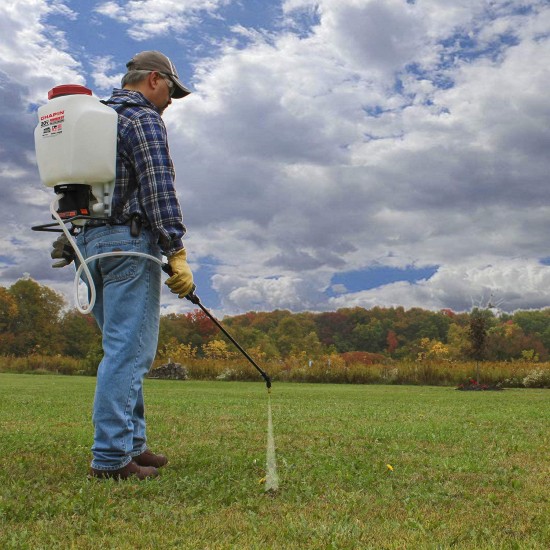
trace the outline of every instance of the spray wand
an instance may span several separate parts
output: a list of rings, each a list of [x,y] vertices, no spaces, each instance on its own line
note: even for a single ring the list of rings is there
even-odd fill
[[[197,295],[195,293],[196,287],[194,284],[191,292],[184,297],[195,305],[197,305],[223,333],[255,368],[260,374],[265,381],[268,393],[271,393],[271,380],[265,371],[262,370],[252,358],[221,324],[203,305]],[[169,264],[164,264],[162,268],[167,274],[172,275]]]

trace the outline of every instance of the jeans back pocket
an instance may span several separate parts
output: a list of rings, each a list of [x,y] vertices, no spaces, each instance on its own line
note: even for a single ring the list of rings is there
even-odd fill
[[[139,257],[130,255],[120,254],[116,254],[118,253],[139,251],[140,243],[136,240],[122,240],[103,242],[97,243],[97,253],[113,253],[113,256],[104,257],[98,259],[98,265],[104,282],[115,281],[120,281],[132,278],[136,276]]]

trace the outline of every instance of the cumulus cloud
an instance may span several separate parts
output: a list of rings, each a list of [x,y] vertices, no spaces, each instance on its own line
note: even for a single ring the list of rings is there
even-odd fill
[[[362,306],[367,307],[381,306],[390,307],[402,306],[406,308],[419,307],[436,310],[447,308],[462,311],[478,306],[483,307],[497,307],[509,311],[520,309],[536,309],[548,307],[550,300],[550,268],[533,260],[519,258],[508,260],[498,259],[486,265],[464,263],[458,266],[441,267],[429,280],[422,280],[415,283],[401,282],[385,285],[375,289],[339,296],[328,300],[331,308]]]
[[[0,48],[0,70],[8,81],[24,85],[24,99],[31,103],[44,102],[48,88],[55,82],[60,80],[83,84],[84,80],[80,72],[80,62],[67,52],[64,33],[54,26],[44,25],[44,19],[51,15],[62,17],[75,18],[75,12],[69,9],[65,3],[61,2],[50,3],[45,0],[19,0],[15,2],[5,2],[0,5],[0,32],[2,36],[2,44]],[[5,85],[0,92],[7,90]]]
[[[165,115],[188,234],[187,245],[194,269],[213,259],[212,285],[219,295],[224,312],[279,308],[324,310],[352,306],[392,305],[468,309],[476,297],[495,292],[506,309],[548,306],[548,268],[538,260],[549,256],[546,234],[550,231],[547,179],[550,172],[550,112],[546,98],[550,83],[550,7],[545,0],[455,0],[285,0],[281,5],[281,20],[268,31],[234,24],[211,57],[194,59],[193,95],[174,103]],[[0,66],[11,86],[2,86],[4,117],[29,117],[13,106],[42,96],[50,83],[47,71],[32,72],[37,58],[52,65],[73,82],[83,78],[82,64],[66,52],[62,33],[44,26],[43,19],[55,7],[61,17],[75,17],[65,4],[26,0],[29,15],[0,8],[16,28],[0,51]],[[101,2],[95,10],[127,30],[134,40],[167,35],[180,38],[205,15],[218,16],[228,1],[136,2]],[[16,144],[3,139],[0,177],[18,208],[3,208],[7,219],[36,217],[48,193],[36,193],[33,201],[15,194],[13,182],[24,182],[32,163],[32,141],[22,129]],[[396,283],[361,292],[347,292],[344,273],[366,271],[372,266],[439,266],[430,280]],[[112,58],[91,53],[91,77],[98,87],[118,85],[117,66]],[[22,258],[15,244],[6,243],[10,259],[3,270],[4,281],[12,277]],[[24,77],[15,80],[13,62],[20,54]],[[24,245],[38,249],[45,236]]]
[[[270,303],[273,309],[287,309],[292,310],[315,309],[319,304],[321,297],[320,293],[316,293],[308,282],[298,277],[291,277],[285,276],[274,279],[263,279],[259,278],[249,279],[220,275],[213,276],[213,286],[223,297],[222,304],[226,310],[232,310],[243,311],[253,309],[263,309],[266,303]]]
[[[197,23],[201,14],[206,13],[215,13],[222,6],[230,2],[230,0],[132,0],[127,2],[118,2],[112,1],[104,2],[96,7],[96,11],[100,14],[127,25],[129,36],[138,41],[146,40],[156,36],[162,36],[170,33],[181,34],[189,27]]]
[[[271,290],[259,293],[258,285],[271,289],[275,278],[305,281],[313,295],[323,291],[336,271],[365,269],[374,262],[401,268],[412,264],[450,266],[501,258],[498,269],[503,269],[505,258],[528,254],[535,261],[544,254],[548,229],[545,181],[550,168],[547,153],[550,133],[545,95],[550,76],[546,62],[550,49],[549,36],[541,34],[550,12],[546,4],[532,1],[529,9],[519,10],[508,2],[416,2],[293,1],[283,4],[288,18],[299,10],[314,10],[319,19],[306,35],[297,35],[292,29],[275,34],[254,34],[245,49],[229,43],[220,56],[199,63],[195,74],[197,94],[168,114],[176,132],[176,161],[180,169],[184,201],[198,251],[214,246],[222,265],[248,266],[250,283],[241,283],[239,307],[257,307],[260,294],[266,308],[275,307],[279,300],[270,301]],[[439,303],[420,294],[427,284],[394,284],[382,292],[402,300],[407,289],[407,302],[439,308]],[[371,291],[353,296],[343,294],[329,305],[344,305],[348,299],[369,305],[369,296],[384,297]],[[237,235],[219,230],[245,217],[249,222],[248,230]],[[540,286],[541,304],[546,298],[546,289]],[[466,307],[467,300],[448,300]],[[234,247],[236,237],[246,242]],[[322,298],[315,307],[328,306]],[[470,284],[475,295],[477,279]]]
[[[111,74],[118,66],[112,56],[101,56],[89,58],[90,63],[93,69],[90,75],[95,87],[104,90],[109,90],[120,87],[122,78],[125,73],[121,72]]]
[[[320,40],[328,41],[345,61],[349,67],[362,71],[368,71],[375,78],[385,77],[390,78],[406,64],[425,56],[427,43],[424,37],[427,30],[420,10],[400,0],[371,0],[366,2],[331,2],[321,3],[321,24],[316,34]]]

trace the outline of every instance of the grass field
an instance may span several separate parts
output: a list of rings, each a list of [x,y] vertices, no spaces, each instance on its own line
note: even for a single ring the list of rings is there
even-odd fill
[[[276,494],[265,493],[259,480],[265,476],[267,428],[267,394],[263,383],[147,380],[145,384],[150,446],[171,458],[161,477],[149,482],[87,481],[92,432],[90,414],[95,378],[0,374],[0,548],[164,549],[271,548],[291,549],[360,548],[550,548],[550,390],[511,389],[500,392],[458,392],[446,387],[274,384],[271,400],[280,489]]]

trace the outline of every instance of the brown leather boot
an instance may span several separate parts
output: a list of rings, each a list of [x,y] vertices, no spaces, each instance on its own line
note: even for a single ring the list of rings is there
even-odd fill
[[[140,466],[151,466],[157,468],[159,468],[166,465],[168,461],[167,457],[161,454],[156,454],[149,450],[145,450],[144,452],[137,456],[133,457],[133,460]]]
[[[118,480],[125,480],[134,477],[140,480],[157,477],[159,474],[156,468],[152,467],[143,467],[139,465],[133,460],[122,468],[114,470],[100,470],[92,468],[90,470],[90,476],[95,478],[104,479],[112,478]]]

